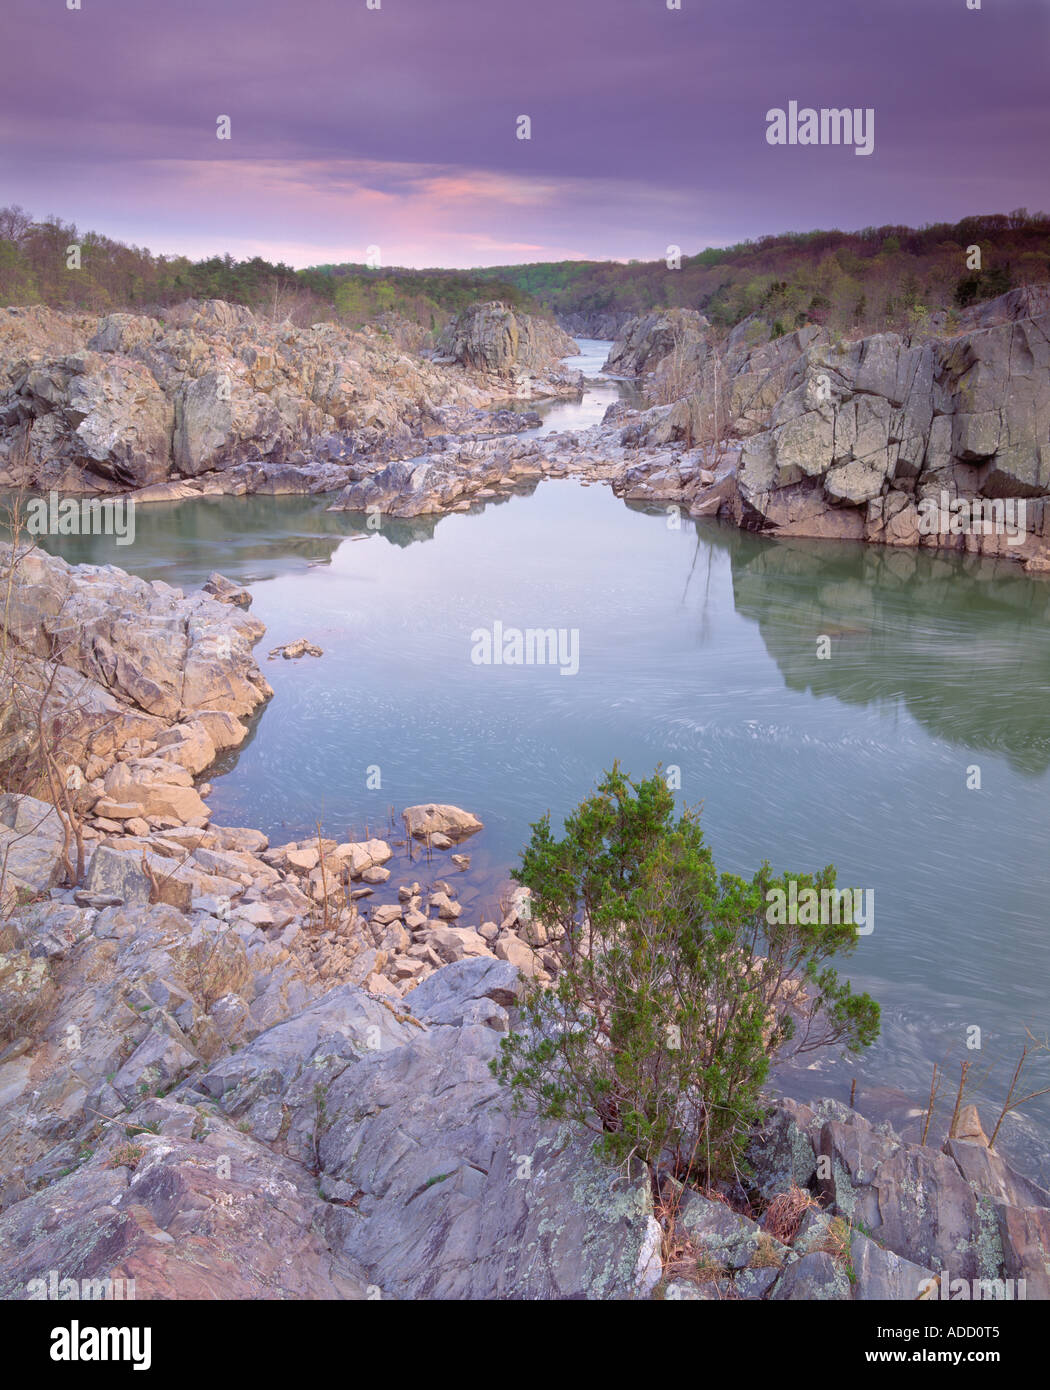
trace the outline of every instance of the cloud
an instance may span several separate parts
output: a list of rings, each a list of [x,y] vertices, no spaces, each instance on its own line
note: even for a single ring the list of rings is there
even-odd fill
[[[388,0],[375,12],[358,0],[303,0],[295,8],[256,0],[180,0],[179,6],[112,0],[73,13],[27,0],[5,0],[5,82],[0,90],[0,170],[5,198],[156,249],[200,254],[242,249],[291,260],[340,259],[376,242],[402,263],[464,265],[527,258],[659,256],[672,241],[687,250],[782,230],[953,219],[972,211],[1046,203],[1043,171],[1050,124],[1045,67],[1050,11],[1036,0],[999,0],[974,13],[957,0],[881,0],[878,6],[843,5],[840,0],[749,0],[670,11],[658,0],[525,0]],[[848,160],[835,150],[770,149],[763,140],[765,110],[796,97],[810,104],[874,106],[877,150],[870,160]],[[219,147],[214,120],[230,115],[234,139]],[[519,114],[533,119],[532,141],[515,139]]]

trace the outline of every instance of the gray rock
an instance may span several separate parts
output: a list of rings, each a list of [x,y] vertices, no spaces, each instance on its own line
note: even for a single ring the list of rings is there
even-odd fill
[[[498,1051],[498,1036],[488,1027],[440,1028],[417,1034],[412,1045],[350,1063],[329,1086],[325,1100],[327,1125],[318,1149],[322,1171],[367,1193],[370,1215],[364,1220],[335,1208],[326,1230],[338,1250],[367,1270],[372,1279],[402,1298],[621,1298],[647,1296],[659,1279],[659,1229],[653,1221],[649,1186],[641,1174],[629,1179],[594,1155],[593,1137],[573,1126],[554,1127],[523,1114],[512,1115],[508,1098],[491,1076],[488,1063]]]
[[[742,1269],[749,1264],[757,1251],[762,1232],[756,1223],[733,1211],[725,1204],[693,1192],[687,1192],[678,1211],[676,1227],[687,1233],[693,1243],[704,1255],[708,1255],[718,1264],[728,1269]]]
[[[779,1099],[774,1103],[769,1117],[752,1139],[746,1156],[753,1169],[755,1185],[761,1196],[768,1200],[793,1186],[807,1187],[816,1174],[816,1156],[814,1142],[805,1128],[813,1122],[813,1111],[787,1099]]]
[[[746,1300],[763,1299],[773,1286],[780,1275],[780,1270],[776,1267],[757,1267],[741,1270],[735,1275],[734,1286],[737,1297]]]
[[[517,969],[508,962],[487,958],[472,958],[451,964],[434,973],[406,996],[405,1006],[423,1021],[449,1022],[457,1010],[461,1010],[474,1001],[488,1000],[505,1008],[514,1008],[520,996],[522,983]]]
[[[133,853],[99,846],[92,855],[85,880],[84,890],[89,896],[112,900],[126,906],[146,906],[150,903],[152,887],[150,879]]]
[[[995,1202],[1020,1208],[1035,1207],[1050,1208],[1050,1192],[1013,1170],[1006,1160],[983,1144],[948,1138],[944,1146],[945,1152],[954,1160],[960,1171],[975,1193],[989,1197]]]
[[[711,324],[697,310],[677,308],[657,311],[630,319],[617,336],[603,369],[614,375],[635,377],[656,369],[668,356],[676,351],[689,356],[690,361],[702,360],[707,331]]]
[[[1050,1211],[1045,1208],[1020,1208],[1007,1204],[996,1204],[995,1211],[998,1232],[1003,1254],[1003,1269],[1007,1278],[1026,1281],[1024,1295],[1027,1299],[1050,1300]],[[982,1278],[992,1277],[984,1270]],[[955,1267],[951,1271],[954,1278]]]
[[[63,830],[58,814],[50,804],[22,794],[5,793],[0,798],[0,898],[4,906],[9,906],[19,895],[36,896],[48,892],[63,876]]]
[[[987,1274],[989,1257],[998,1268],[998,1253],[988,1256],[982,1238],[977,1199],[951,1159],[931,1149],[907,1145],[880,1164],[871,1186],[877,1197],[879,1222],[866,1222],[873,1236],[882,1244],[920,1266],[950,1269],[953,1278],[973,1279]]]
[[[124,1297],[138,1299],[359,1299],[383,1294],[370,1288],[362,1273],[328,1247],[318,1232],[326,1209],[304,1171],[214,1116],[204,1121],[195,1111],[170,1101],[151,1102],[138,1113],[147,1123],[159,1123],[161,1132],[113,1133],[87,1162],[39,1193],[25,1197],[0,1215],[0,1298],[23,1299],[34,1296],[35,1280],[43,1280],[44,1297],[51,1271],[76,1282],[82,1297],[113,1297],[113,1279],[134,1279],[134,1289],[118,1285]]]
[[[855,1278],[854,1295],[855,1300],[884,1300],[915,1301],[934,1276],[932,1271],[908,1260],[880,1246],[860,1232],[855,1232],[852,1238],[850,1249]]]
[[[780,1274],[770,1296],[773,1300],[805,1300],[809,1301],[846,1300],[851,1296],[850,1282],[847,1273],[829,1254],[821,1252],[807,1254],[791,1264]]]
[[[557,366],[564,357],[578,354],[579,348],[575,341],[554,324],[533,316],[521,314],[503,303],[494,301],[467,306],[444,330],[438,340],[437,353],[461,364],[505,376],[512,376],[523,370],[548,370]]]

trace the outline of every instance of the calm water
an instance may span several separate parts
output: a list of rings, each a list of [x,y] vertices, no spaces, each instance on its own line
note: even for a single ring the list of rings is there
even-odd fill
[[[251,739],[216,777],[210,804],[217,822],[257,826],[281,840],[311,831],[317,818],[338,835],[383,827],[389,807],[441,799],[478,812],[487,828],[468,845],[477,870],[503,876],[544,809],[560,818],[616,758],[637,776],[661,764],[680,767],[684,799],[703,802],[706,832],[721,868],[750,874],[764,857],[778,870],[837,865],[840,884],[875,889],[875,932],[861,940],[848,974],[884,1004],[884,1038],[853,1070],[829,1065],[808,1080],[823,1093],[847,1094],[849,1083],[902,1087],[925,1105],[932,1060],[992,1072],[976,1097],[990,1128],[1027,1026],[1041,1038],[1049,1031],[1050,583],[949,559],[842,544],[764,541],[709,520],[670,529],[664,515],[626,506],[604,488],[551,480],[524,494],[462,514],[364,532],[363,518],[326,513],[324,499],[223,499],[139,510],[134,547],[105,540],[51,543],[71,560],[116,563],[139,574],[193,587],[215,569],[252,586],[253,610],[269,627],[258,654],[276,697],[255,720]],[[557,668],[473,665],[471,632],[495,623],[578,631],[579,674],[564,677]],[[1050,1110],[1044,1099],[1028,1105],[1008,1144],[1045,1183]],[[564,428],[598,419],[619,388],[609,383],[609,400],[553,406],[543,427]],[[266,661],[267,649],[302,636],[322,646],[324,658]],[[965,1052],[966,1028],[983,1029],[983,1051]],[[831,659],[816,660],[819,635],[832,635]],[[968,768],[980,767],[981,789],[967,789]],[[368,768],[380,768],[381,789],[366,788]],[[1026,1089],[1050,1084],[1045,1066]]]

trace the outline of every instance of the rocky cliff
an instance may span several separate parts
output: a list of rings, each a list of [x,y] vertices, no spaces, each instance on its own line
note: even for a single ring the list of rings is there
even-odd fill
[[[713,351],[703,325],[680,322],[675,311],[634,320],[614,346],[607,365],[629,374],[653,373],[650,386],[682,384],[668,366],[676,359],[696,369],[670,408],[656,408],[625,423],[617,442],[638,449],[619,481],[627,495],[682,503],[696,514],[721,514],[745,528],[781,535],[847,539],[965,551],[1024,562],[1030,572],[1050,568],[1050,290],[1023,288],[967,311],[938,335],[915,342],[887,332],[852,342],[834,342],[815,324],[774,339],[769,324],[757,317],[742,323]],[[700,479],[699,466],[719,471],[716,479]],[[674,449],[648,463],[645,450]]]
[[[639,377],[658,369],[666,359],[676,353],[695,371],[703,362],[709,321],[695,310],[678,308],[658,311],[629,319],[618,332],[603,369],[614,376]]]
[[[619,337],[626,324],[633,316],[628,310],[596,310],[592,311],[575,311],[557,314],[558,324],[570,335],[600,340],[614,340]]]

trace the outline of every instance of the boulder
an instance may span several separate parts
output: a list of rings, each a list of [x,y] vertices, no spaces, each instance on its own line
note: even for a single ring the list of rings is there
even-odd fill
[[[7,793],[0,795],[0,909],[6,909],[19,897],[36,897],[46,893],[62,879],[65,870],[63,857],[64,835],[61,819],[52,805],[27,795]]]
[[[149,905],[151,898],[153,884],[140,859],[131,853],[121,852],[100,845],[93,853],[88,867],[83,890],[88,898],[103,899],[129,907]]]
[[[780,1275],[770,1295],[775,1300],[833,1301],[849,1299],[851,1292],[849,1278],[844,1268],[830,1254],[823,1252],[813,1252],[805,1255],[788,1266]]]
[[[457,842],[483,829],[483,822],[476,816],[455,806],[442,804],[428,804],[408,807],[403,811],[403,817],[408,834],[416,840],[425,840],[436,832],[446,836],[453,842]]]
[[[916,1301],[934,1276],[932,1271],[888,1250],[860,1232],[855,1232],[851,1240],[850,1255],[854,1276],[854,1298],[859,1301],[879,1300]]]

